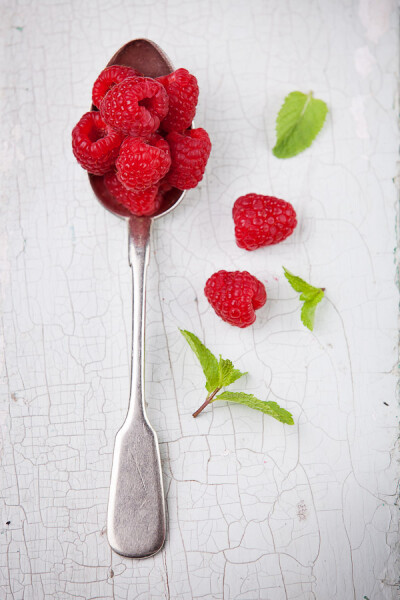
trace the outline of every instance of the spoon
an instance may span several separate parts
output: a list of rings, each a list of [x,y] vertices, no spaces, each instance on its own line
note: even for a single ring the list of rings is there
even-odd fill
[[[89,174],[89,180],[96,197],[107,210],[127,221],[129,234],[129,262],[132,270],[133,284],[133,316],[130,395],[128,412],[124,423],[116,435],[111,476],[107,521],[107,533],[110,546],[118,554],[133,558],[145,558],[158,552],[164,544],[166,529],[164,497],[160,458],[157,436],[146,415],[144,391],[145,301],[146,274],[149,257],[150,234],[153,222],[172,211],[183,199],[186,193],[174,188],[167,193],[158,212],[153,217],[136,217],[116,201],[106,188],[102,177]],[[122,65],[134,68],[148,77],[158,77],[173,72],[173,66],[161,49],[152,41],[145,39],[135,39],[122,47],[112,58],[107,66]]]

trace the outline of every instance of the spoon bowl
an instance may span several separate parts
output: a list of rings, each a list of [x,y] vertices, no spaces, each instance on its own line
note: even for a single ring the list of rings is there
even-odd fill
[[[155,78],[167,75],[174,70],[172,64],[166,55],[159,46],[150,40],[142,38],[130,41],[118,50],[107,64],[107,67],[115,65],[127,66],[135,69],[147,77]],[[88,174],[90,184],[96,197],[105,208],[117,216],[123,218],[127,218],[131,217],[131,213],[112,196],[105,186],[103,177],[90,174]],[[156,219],[170,212],[180,204],[186,192],[173,188],[164,194],[163,201],[160,208],[151,218]],[[91,110],[96,110],[92,104]]]

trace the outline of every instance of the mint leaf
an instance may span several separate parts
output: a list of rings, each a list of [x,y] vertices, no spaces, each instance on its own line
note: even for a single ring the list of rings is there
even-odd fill
[[[219,373],[219,380],[218,387],[223,387],[229,385],[247,373],[241,372],[237,369],[235,369],[233,363],[228,359],[224,359],[220,356],[218,365]]]
[[[273,150],[273,154],[279,158],[289,158],[298,154],[310,146],[317,135],[322,128],[328,111],[327,106],[325,102],[314,98],[311,91],[308,95],[300,92],[296,91],[289,94],[286,98],[278,114],[276,124],[277,141]]]
[[[234,392],[226,391],[213,398],[212,403],[216,400],[224,400],[238,403],[260,411],[271,416],[281,422],[286,424],[293,425],[294,421],[291,413],[279,406],[276,402],[270,401],[261,401],[252,394],[248,394],[243,392]]]
[[[220,373],[218,360],[204,344],[192,333],[186,330],[180,330],[180,331],[197,357],[200,363],[206,378],[206,382],[205,386],[208,392],[212,392],[218,385],[220,378]]]
[[[301,309],[301,319],[304,325],[312,331],[314,326],[314,320],[316,307],[324,296],[324,290],[313,286],[306,282],[298,276],[294,275],[283,266],[284,273],[286,278],[294,290],[301,293],[300,298],[304,303]]]
[[[218,361],[216,358],[193,333],[186,330],[180,330],[199,360],[206,378],[206,388],[209,393],[202,405],[193,413],[193,417],[197,417],[210,403],[216,400],[227,400],[243,404],[267,414],[284,423],[293,424],[293,417],[289,412],[282,408],[275,402],[268,402],[257,399],[254,395],[241,392],[232,392],[226,391],[216,396],[221,388],[229,385],[241,377],[246,374],[235,368],[231,360],[225,359],[220,355]]]

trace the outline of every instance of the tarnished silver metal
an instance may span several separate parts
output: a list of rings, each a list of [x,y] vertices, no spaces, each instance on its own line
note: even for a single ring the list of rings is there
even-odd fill
[[[166,528],[164,499],[161,466],[157,437],[146,416],[144,380],[145,354],[145,319],[146,273],[149,257],[150,234],[153,221],[170,212],[180,204],[186,193],[174,188],[167,193],[158,212],[153,217],[135,217],[112,197],[105,186],[103,178],[89,174],[89,180],[96,197],[106,209],[129,223],[129,261],[132,269],[133,289],[133,310],[131,380],[129,406],[126,419],[116,436],[110,487],[107,523],[108,540],[113,550],[124,556],[135,558],[143,558],[153,555],[162,548],[165,538]],[[148,77],[155,77],[165,75],[173,71],[173,66],[159,47],[148,39],[136,39],[121,48],[109,62],[108,66],[115,64],[133,67]]]
[[[111,478],[107,527],[108,539],[111,546],[119,554],[135,558],[142,558],[156,553],[163,545],[165,538],[165,514],[163,488],[160,460],[157,437],[146,416],[144,401],[144,379],[146,274],[149,257],[149,244],[152,219],[132,217],[129,220],[129,261],[132,269],[133,287],[133,317],[131,382],[129,408],[125,422],[116,437]]]

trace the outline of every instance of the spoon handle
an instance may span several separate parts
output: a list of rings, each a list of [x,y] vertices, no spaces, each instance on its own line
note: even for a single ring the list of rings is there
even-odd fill
[[[165,537],[165,511],[161,467],[157,437],[147,418],[144,403],[144,352],[145,330],[145,295],[146,274],[149,257],[150,234],[152,221],[150,218],[132,216],[129,220],[129,259],[132,271],[133,283],[133,320],[132,343],[131,384],[129,407],[126,420],[116,436],[111,477],[107,524],[107,533],[109,542],[114,551],[121,555],[136,558],[143,558],[158,552],[163,545]]]

